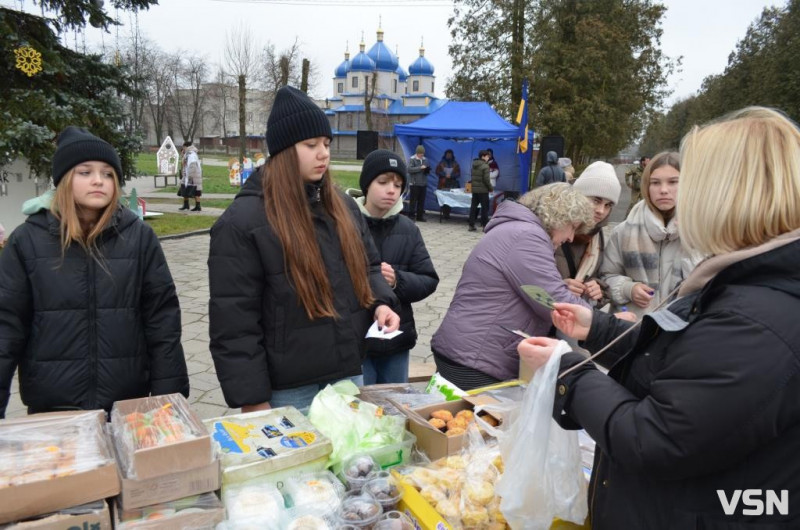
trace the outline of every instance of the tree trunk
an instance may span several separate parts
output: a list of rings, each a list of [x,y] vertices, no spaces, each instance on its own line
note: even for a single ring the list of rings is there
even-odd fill
[[[308,82],[310,67],[310,63],[308,59],[303,59],[302,62],[301,86],[300,88],[304,93],[308,93]]]
[[[246,109],[246,75],[238,75],[239,97],[239,157],[240,171],[242,171],[244,166],[243,161],[245,157],[246,149],[246,129],[245,125]]]
[[[511,66],[511,115],[514,116],[514,110],[521,100],[522,84],[524,65],[525,9],[525,0],[513,0],[512,15],[512,21]]]
[[[279,60],[280,76],[280,87],[287,86],[289,82],[290,68],[290,60],[288,56],[282,55]]]

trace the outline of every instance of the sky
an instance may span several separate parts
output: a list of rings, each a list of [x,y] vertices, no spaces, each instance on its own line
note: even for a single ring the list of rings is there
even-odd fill
[[[450,35],[446,20],[453,14],[452,3],[442,0],[334,0],[254,0],[161,0],[160,4],[138,14],[138,24],[141,32],[165,51],[195,52],[212,63],[221,64],[227,33],[244,26],[250,28],[259,46],[271,43],[279,50],[289,47],[297,39],[306,57],[318,68],[317,84],[310,90],[315,97],[324,98],[332,95],[334,69],[343,61],[345,49],[349,48],[352,57],[357,53],[363,34],[367,52],[376,41],[376,32],[380,24],[384,32],[384,42],[399,55],[401,65],[406,69],[419,55],[420,44],[424,43],[425,55],[435,67],[437,96],[443,97],[446,81],[453,73],[447,50]],[[682,68],[667,80],[672,93],[667,103],[695,94],[706,76],[723,72],[729,56],[750,25],[767,5],[784,5],[780,2],[759,0],[662,0],[668,9],[662,24],[662,52],[673,58],[682,57]],[[112,49],[127,38],[137,19],[126,12],[120,12],[119,16],[124,25],[105,34],[101,30],[86,26],[85,35],[77,35],[78,46]],[[0,5],[37,12],[32,0],[0,0]],[[67,42],[70,47],[75,47],[76,35],[68,35]],[[108,15],[115,16],[112,8]]]

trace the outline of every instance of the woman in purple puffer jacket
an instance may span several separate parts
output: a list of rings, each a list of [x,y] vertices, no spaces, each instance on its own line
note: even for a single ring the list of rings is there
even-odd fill
[[[573,238],[576,232],[588,231],[593,225],[593,209],[589,199],[566,183],[556,183],[538,188],[523,195],[518,202],[506,201],[501,203],[485,230],[485,236],[475,247],[467,259],[453,299],[441,325],[432,338],[431,345],[438,372],[461,389],[467,390],[518,377],[519,357],[515,348],[520,339],[503,328],[520,329],[532,335],[546,335],[551,327],[550,311],[522,292],[521,285],[533,285],[543,288],[558,302],[586,304],[567,289],[556,266],[553,250]]]

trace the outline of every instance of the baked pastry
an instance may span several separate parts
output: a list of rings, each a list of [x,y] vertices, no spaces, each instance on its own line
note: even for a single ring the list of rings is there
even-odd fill
[[[445,420],[438,418],[432,418],[427,421],[432,425],[432,426],[440,430],[444,430],[445,429],[447,425],[445,421]]]
[[[460,411],[456,413],[455,418],[462,418],[468,423],[474,419],[474,415],[473,411],[465,409]]]
[[[438,410],[431,413],[431,418],[437,418],[445,421],[446,422],[452,420],[453,416],[451,412],[447,410],[441,409],[443,410]]]

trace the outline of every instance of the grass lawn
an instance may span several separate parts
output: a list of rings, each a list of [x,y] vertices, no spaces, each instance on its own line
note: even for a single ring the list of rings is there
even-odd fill
[[[154,230],[159,237],[169,235],[210,228],[216,220],[216,217],[207,216],[191,215],[176,213],[167,213],[159,217],[145,220]]]
[[[223,193],[234,194],[238,192],[238,188],[230,185],[228,175],[228,167],[207,165],[203,167],[203,193]],[[358,188],[358,181],[360,173],[356,171],[341,171],[333,170],[334,181],[343,189],[350,188]],[[137,158],[137,170],[139,174],[148,175],[153,175],[156,171],[156,163],[155,154],[147,153],[140,153]],[[159,189],[160,193],[176,195],[178,187],[174,186]]]
[[[149,199],[145,199],[149,209],[150,205],[154,205],[154,210],[159,210],[158,205],[182,206],[183,201],[180,197],[171,198],[163,197],[165,198]],[[201,206],[206,207],[225,209],[233,202],[233,199],[207,199],[201,198]],[[194,200],[190,200],[190,205],[194,207]]]

